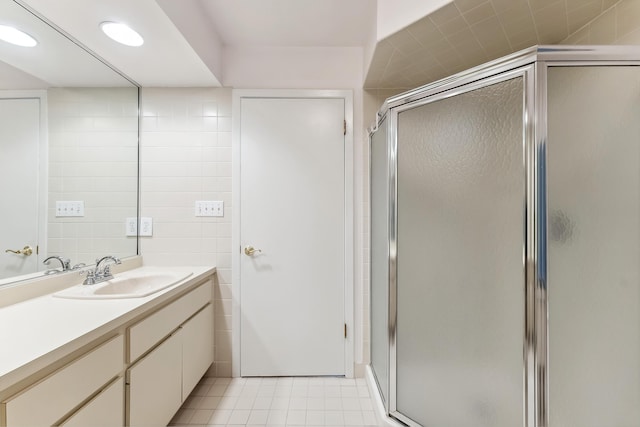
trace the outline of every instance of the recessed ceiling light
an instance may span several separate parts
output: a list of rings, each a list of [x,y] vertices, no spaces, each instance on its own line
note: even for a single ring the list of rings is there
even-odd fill
[[[125,24],[113,22],[102,22],[100,26],[103,32],[112,39],[124,45],[137,47],[142,45],[144,42],[143,38],[135,31]]]
[[[24,47],[33,47],[37,45],[37,41],[33,37],[26,33],[13,27],[4,25],[0,25],[0,40],[2,40],[12,44]]]

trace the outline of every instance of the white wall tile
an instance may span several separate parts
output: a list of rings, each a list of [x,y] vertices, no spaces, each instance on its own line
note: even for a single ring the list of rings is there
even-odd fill
[[[231,318],[230,247],[231,213],[227,209],[223,218],[195,217],[195,200],[223,200],[223,196],[231,190],[230,128],[222,134],[218,130],[218,115],[222,112],[231,111],[231,89],[193,88],[168,89],[162,88],[143,88],[142,93],[141,154],[141,216],[152,216],[154,223],[154,236],[141,239],[141,251],[146,263],[173,265],[216,265],[219,269],[219,283],[215,290],[216,324],[215,369],[216,376],[231,376]],[[224,148],[218,148],[221,140]]]
[[[108,253],[118,256],[133,255],[136,251],[135,239],[126,238],[124,231],[125,217],[136,215],[137,207],[137,97],[137,88],[108,89],[80,88],[55,88],[48,91],[48,106],[49,144],[50,148],[48,229],[54,232],[49,233],[47,255],[57,255],[70,258],[73,263],[92,263],[98,257]],[[81,200],[85,202],[85,217],[59,218],[55,216],[55,202],[59,200]]]
[[[231,267],[232,164],[231,113],[231,89],[195,88],[142,88],[141,155],[141,215],[154,217],[154,236],[141,239],[141,252],[147,264],[185,265],[208,264],[217,265],[218,279],[215,296],[216,319],[215,374],[220,377],[231,375],[232,332],[231,311],[232,296]],[[194,200],[221,200],[225,202],[224,218],[194,217]]]

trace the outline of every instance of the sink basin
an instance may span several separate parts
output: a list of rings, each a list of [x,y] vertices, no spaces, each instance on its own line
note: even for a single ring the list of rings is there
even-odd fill
[[[192,273],[183,273],[179,274],[165,273],[146,272],[141,274],[117,276],[113,279],[94,285],[78,285],[53,294],[53,297],[75,299],[109,299],[138,298],[147,296],[171,286],[180,282],[192,275]]]

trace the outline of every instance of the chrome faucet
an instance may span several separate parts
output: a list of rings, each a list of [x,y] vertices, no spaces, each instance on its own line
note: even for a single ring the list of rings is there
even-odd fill
[[[71,270],[70,263],[70,259],[65,259],[59,256],[50,256],[44,260],[42,264],[48,265],[49,261],[54,260],[54,259],[60,262],[62,269],[61,271],[67,271]]]
[[[110,265],[106,265],[101,269],[102,264],[108,261],[112,261],[116,264],[121,264],[121,260],[119,258],[112,256],[106,256],[96,260],[96,265],[94,270],[88,270],[86,273],[86,277],[82,285],[93,285],[107,280],[114,279],[110,269]]]

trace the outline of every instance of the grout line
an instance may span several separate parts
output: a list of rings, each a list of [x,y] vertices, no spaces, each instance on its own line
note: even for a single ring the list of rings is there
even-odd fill
[[[203,378],[186,401],[169,425],[178,426],[210,425],[213,418],[217,417],[227,425],[231,421],[239,421],[241,425],[250,425],[249,421],[262,421],[254,425],[265,425],[270,416],[282,422],[272,425],[293,425],[286,422],[290,419],[303,425],[311,416],[322,426],[329,416],[332,422],[337,422],[341,425],[365,426],[364,421],[375,423],[373,407],[366,385],[357,379],[331,378]],[[221,409],[220,404],[225,398],[225,407]],[[255,406],[260,398],[259,409]],[[212,392],[221,396],[212,396]],[[269,400],[267,409],[266,400]]]

